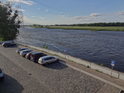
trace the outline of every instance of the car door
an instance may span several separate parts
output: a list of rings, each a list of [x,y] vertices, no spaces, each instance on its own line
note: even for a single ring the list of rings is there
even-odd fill
[[[50,64],[52,62],[54,62],[54,58],[52,57],[50,57],[49,60]]]

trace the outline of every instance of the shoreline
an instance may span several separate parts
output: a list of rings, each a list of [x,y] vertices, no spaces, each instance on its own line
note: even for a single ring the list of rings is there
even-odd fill
[[[31,26],[34,28],[42,28],[55,29],[59,29],[72,30],[85,30],[98,31],[124,31],[124,27],[122,26],[104,26],[106,27],[98,26],[51,26],[39,27]]]

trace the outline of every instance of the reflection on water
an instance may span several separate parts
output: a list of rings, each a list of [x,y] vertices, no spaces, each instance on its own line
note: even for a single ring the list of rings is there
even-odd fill
[[[90,61],[92,61],[92,62],[110,67],[111,60],[115,60],[116,61],[116,65],[114,69],[124,72],[124,36],[124,32],[110,31],[94,31],[76,30],[69,30],[55,29],[37,28],[31,28],[27,27],[29,28],[21,28],[20,30],[20,34],[17,39],[18,42],[20,42],[36,46],[40,47],[47,46],[49,50],[50,49],[56,51],[57,51],[71,55],[77,57]]]

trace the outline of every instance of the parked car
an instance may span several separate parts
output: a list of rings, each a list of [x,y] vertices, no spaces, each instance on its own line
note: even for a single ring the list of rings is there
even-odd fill
[[[36,53],[38,52],[30,51],[32,52],[27,53],[25,56],[25,58],[30,60],[30,58],[31,54]]]
[[[0,41],[0,45],[2,45],[2,43],[4,42]]]
[[[54,56],[42,56],[44,57],[40,57],[38,61],[38,63],[43,65],[46,64],[56,62],[60,60],[56,57]]]
[[[30,56],[32,52],[30,52],[26,54],[25,57],[25,58],[30,60]]]
[[[0,68],[0,80],[3,80],[4,78],[4,74]]]
[[[4,47],[12,47],[17,45],[13,42],[3,42],[2,45]]]
[[[31,52],[33,50],[26,49],[28,50],[24,50],[20,51],[20,55],[23,57],[25,57],[26,54]]]
[[[46,54],[39,52],[33,52],[35,53],[31,53],[30,56],[30,60],[34,62],[38,63],[38,59],[41,57],[46,56]]]
[[[20,51],[29,49],[27,48],[20,48],[16,50],[17,51],[15,52],[20,54]]]

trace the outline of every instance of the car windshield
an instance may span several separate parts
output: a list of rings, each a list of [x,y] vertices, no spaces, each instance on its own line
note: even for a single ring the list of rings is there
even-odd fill
[[[39,52],[35,52],[31,54],[37,55],[35,54],[42,54]]]
[[[27,52],[31,52],[31,50],[27,50],[29,51],[24,51]]]

